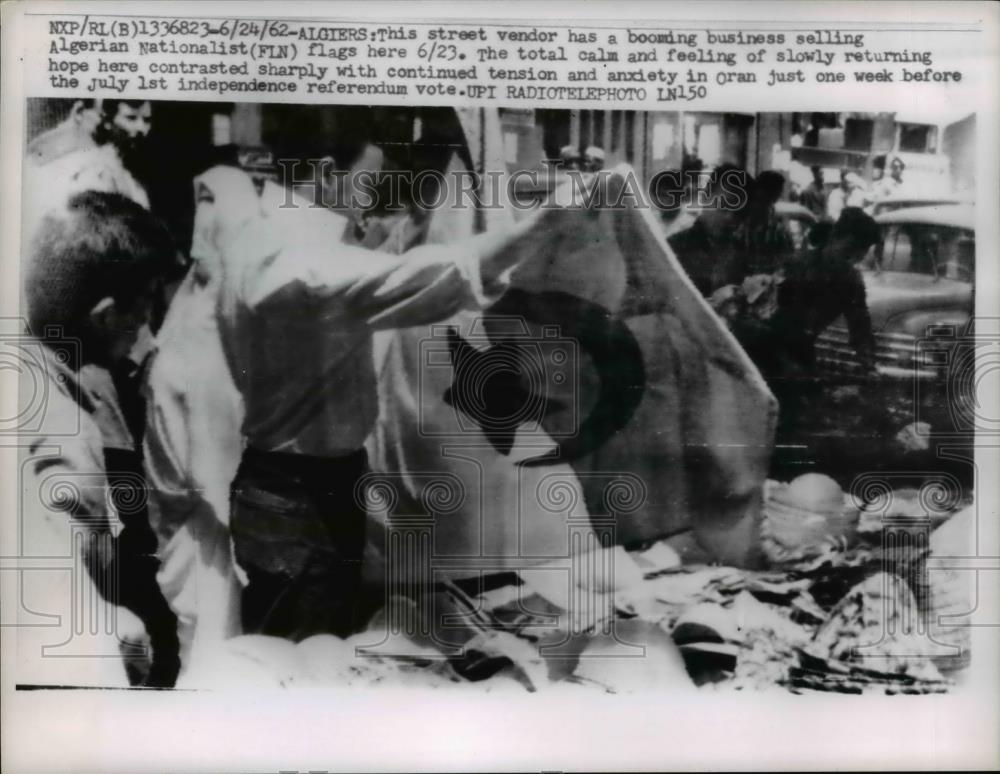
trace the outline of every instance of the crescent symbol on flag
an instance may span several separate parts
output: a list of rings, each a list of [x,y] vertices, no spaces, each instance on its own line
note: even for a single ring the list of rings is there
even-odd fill
[[[551,291],[535,293],[519,289],[510,289],[486,313],[484,321],[489,339],[495,346],[479,357],[489,357],[490,352],[525,346],[536,346],[539,340],[511,338],[508,327],[490,323],[493,318],[519,318],[535,325],[554,326],[563,341],[569,340],[590,357],[600,382],[599,394],[590,412],[573,433],[558,441],[554,451],[524,460],[520,464],[526,466],[551,465],[578,459],[596,450],[628,423],[641,402],[646,387],[646,372],[642,352],[633,334],[624,321],[602,306],[568,293]],[[509,453],[516,427],[507,428],[506,435],[497,436],[499,418],[510,415],[511,389],[492,390],[504,403],[496,406],[496,418],[492,418],[490,394],[485,395],[485,405],[478,407],[479,422],[498,451]],[[455,353],[463,350],[456,331],[452,344],[455,363],[455,382],[444,398],[464,411],[464,405],[454,397],[472,392],[470,386],[461,384],[468,368],[461,368]],[[565,405],[547,395],[532,394],[528,390],[522,399],[541,407],[542,421],[547,413],[565,409]]]

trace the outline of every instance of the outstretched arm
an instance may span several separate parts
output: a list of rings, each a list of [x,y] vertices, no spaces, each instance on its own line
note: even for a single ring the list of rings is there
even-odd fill
[[[287,221],[281,226],[289,230],[281,234],[248,233],[235,249],[266,250],[271,255],[246,279],[241,294],[245,305],[261,312],[277,304],[285,314],[289,310],[317,312],[324,322],[340,326],[365,325],[373,329],[401,328],[446,319],[462,308],[487,302],[482,289],[495,292],[503,274],[519,260],[517,251],[509,248],[536,225],[540,213],[536,211],[507,229],[483,233],[453,245],[422,245],[399,256],[332,242],[326,229],[310,230],[307,219],[294,225]],[[265,222],[260,226],[269,231],[278,225]]]

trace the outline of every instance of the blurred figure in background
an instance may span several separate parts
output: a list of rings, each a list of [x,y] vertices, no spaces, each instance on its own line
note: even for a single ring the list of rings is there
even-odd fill
[[[95,134],[101,119],[99,100],[89,99],[74,100],[67,116],[58,124],[38,135],[27,144],[27,157],[30,162],[37,165],[44,165],[75,151],[90,149],[97,145]]]
[[[901,158],[894,156],[889,163],[889,167],[890,173],[888,177],[884,176],[873,185],[873,195],[876,200],[886,199],[899,194],[903,186],[903,173],[905,169],[905,164]]]
[[[811,374],[815,364],[815,342],[820,333],[841,314],[846,318],[851,343],[866,371],[873,371],[875,363],[875,342],[864,283],[857,264],[880,238],[880,232],[874,220],[859,208],[845,208],[836,224],[818,234],[807,259],[787,267],[779,296],[779,311],[775,318],[776,328],[789,340],[789,351],[796,362]]]
[[[812,165],[810,169],[812,176],[812,182],[799,193],[799,202],[819,218],[825,217],[827,213],[827,205],[828,195],[826,191],[823,170],[819,165]]]
[[[782,195],[785,184],[785,177],[777,171],[769,170],[760,174],[750,192],[746,215],[734,233],[737,263],[728,274],[727,282],[741,282],[746,276],[773,273],[778,270],[794,251],[794,243],[784,223],[775,213],[775,205]]]
[[[583,155],[582,166],[583,171],[590,172],[596,172],[604,168],[605,160],[605,153],[603,149],[593,145],[586,148]]]
[[[841,178],[840,185],[829,194],[827,206],[827,217],[832,221],[836,222],[846,207],[861,208],[867,204],[870,198],[867,188],[861,176],[844,166],[841,170]]]
[[[743,262],[742,252],[735,236],[748,213],[751,193],[755,185],[754,179],[743,170],[730,164],[721,164],[712,172],[705,193],[706,207],[701,208],[691,228],[678,231],[668,237],[668,241],[688,275],[701,293],[707,297],[722,286],[741,281],[740,268]],[[690,195],[695,197],[694,208],[698,206],[696,188]],[[692,179],[695,175],[685,175],[685,181]]]
[[[560,149],[559,158],[560,165],[563,170],[575,170],[581,168],[581,156],[576,146],[570,145],[566,145]]]
[[[53,201],[63,201],[75,192],[89,190],[120,193],[149,210],[149,197],[136,176],[137,169],[141,167],[152,122],[152,104],[145,100],[104,100],[96,103],[77,100],[65,122],[34,139],[28,150],[33,167],[27,171],[26,178],[37,180],[36,200],[31,202],[31,208],[42,209]]]

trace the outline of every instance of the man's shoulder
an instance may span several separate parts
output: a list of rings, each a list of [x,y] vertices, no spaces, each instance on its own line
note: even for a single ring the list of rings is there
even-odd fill
[[[27,158],[37,165],[42,166],[59,160],[72,153],[94,148],[96,144],[90,135],[76,130],[70,122],[65,121],[38,135],[27,144]]]
[[[78,341],[71,337],[59,337],[53,336],[48,339],[39,338],[29,331],[25,331],[16,343],[20,354],[18,368],[20,374],[19,399],[22,403],[26,401],[32,403],[39,399],[39,409],[51,402],[59,403],[66,402],[80,404],[80,410],[87,414],[94,410],[88,391],[82,386],[77,368],[81,359]]]
[[[20,436],[31,454],[44,454],[43,449],[61,450],[77,459],[79,467],[94,467],[96,472],[103,470],[101,455],[103,444],[101,432],[93,415],[95,404],[92,395],[79,379],[79,375],[62,362],[56,353],[38,341],[35,349],[22,368],[19,389],[19,404],[25,419]]]

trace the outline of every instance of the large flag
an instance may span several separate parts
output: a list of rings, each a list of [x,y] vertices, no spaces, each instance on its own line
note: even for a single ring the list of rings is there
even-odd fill
[[[379,418],[370,443],[373,473],[369,481],[369,512],[374,522],[390,528],[388,541],[375,529],[372,544],[385,562],[368,562],[373,581],[391,584],[400,573],[417,584],[441,577],[469,577],[556,561],[569,555],[568,526],[590,538],[589,520],[578,479],[565,463],[536,469],[520,468],[516,459],[543,452],[553,441],[538,427],[499,451],[476,421],[445,400],[454,381],[449,332],[456,331],[470,346],[489,347],[479,310],[464,310],[441,323],[376,334],[375,349],[379,382]],[[456,187],[465,168],[456,153],[444,178],[447,190],[441,199],[455,205],[432,211],[423,242],[446,244],[458,242],[481,230],[507,227],[514,221],[510,207],[483,209],[462,205]],[[478,171],[500,164],[501,141],[497,111],[478,111],[461,116]],[[393,557],[393,540],[412,540],[427,547],[418,559]],[[394,250],[406,241],[389,238],[381,249]]]
[[[485,311],[489,336],[498,348],[518,350],[523,390],[533,397],[538,423],[559,442],[552,453],[527,463],[568,462],[581,480],[589,513],[613,518],[619,543],[639,543],[689,529],[717,560],[743,565],[754,561],[762,487],[772,451],[776,404],[758,371],[724,324],[699,294],[659,232],[632,168],[624,165],[591,178],[578,202],[546,212],[533,232],[513,245],[521,260],[502,299]],[[456,363],[457,389],[470,390],[460,358]],[[570,359],[556,363],[558,347],[565,347]],[[512,321],[528,333],[511,333]]]
[[[686,276],[642,202],[627,189],[638,184],[630,167],[622,167],[588,180],[579,201],[547,211],[529,234],[513,245],[520,262],[505,293],[484,312],[466,312],[440,324],[385,334],[380,341],[380,420],[372,442],[374,468],[371,503],[385,524],[413,524],[415,545],[424,545],[434,574],[472,575],[553,562],[609,540],[628,546],[690,530],[717,560],[740,565],[755,561],[761,492],[772,449],[776,404],[753,364]],[[467,207],[435,210],[427,241],[455,241],[482,227],[501,226],[510,209],[471,210]],[[479,169],[502,169],[496,113],[462,117],[473,160]]]

